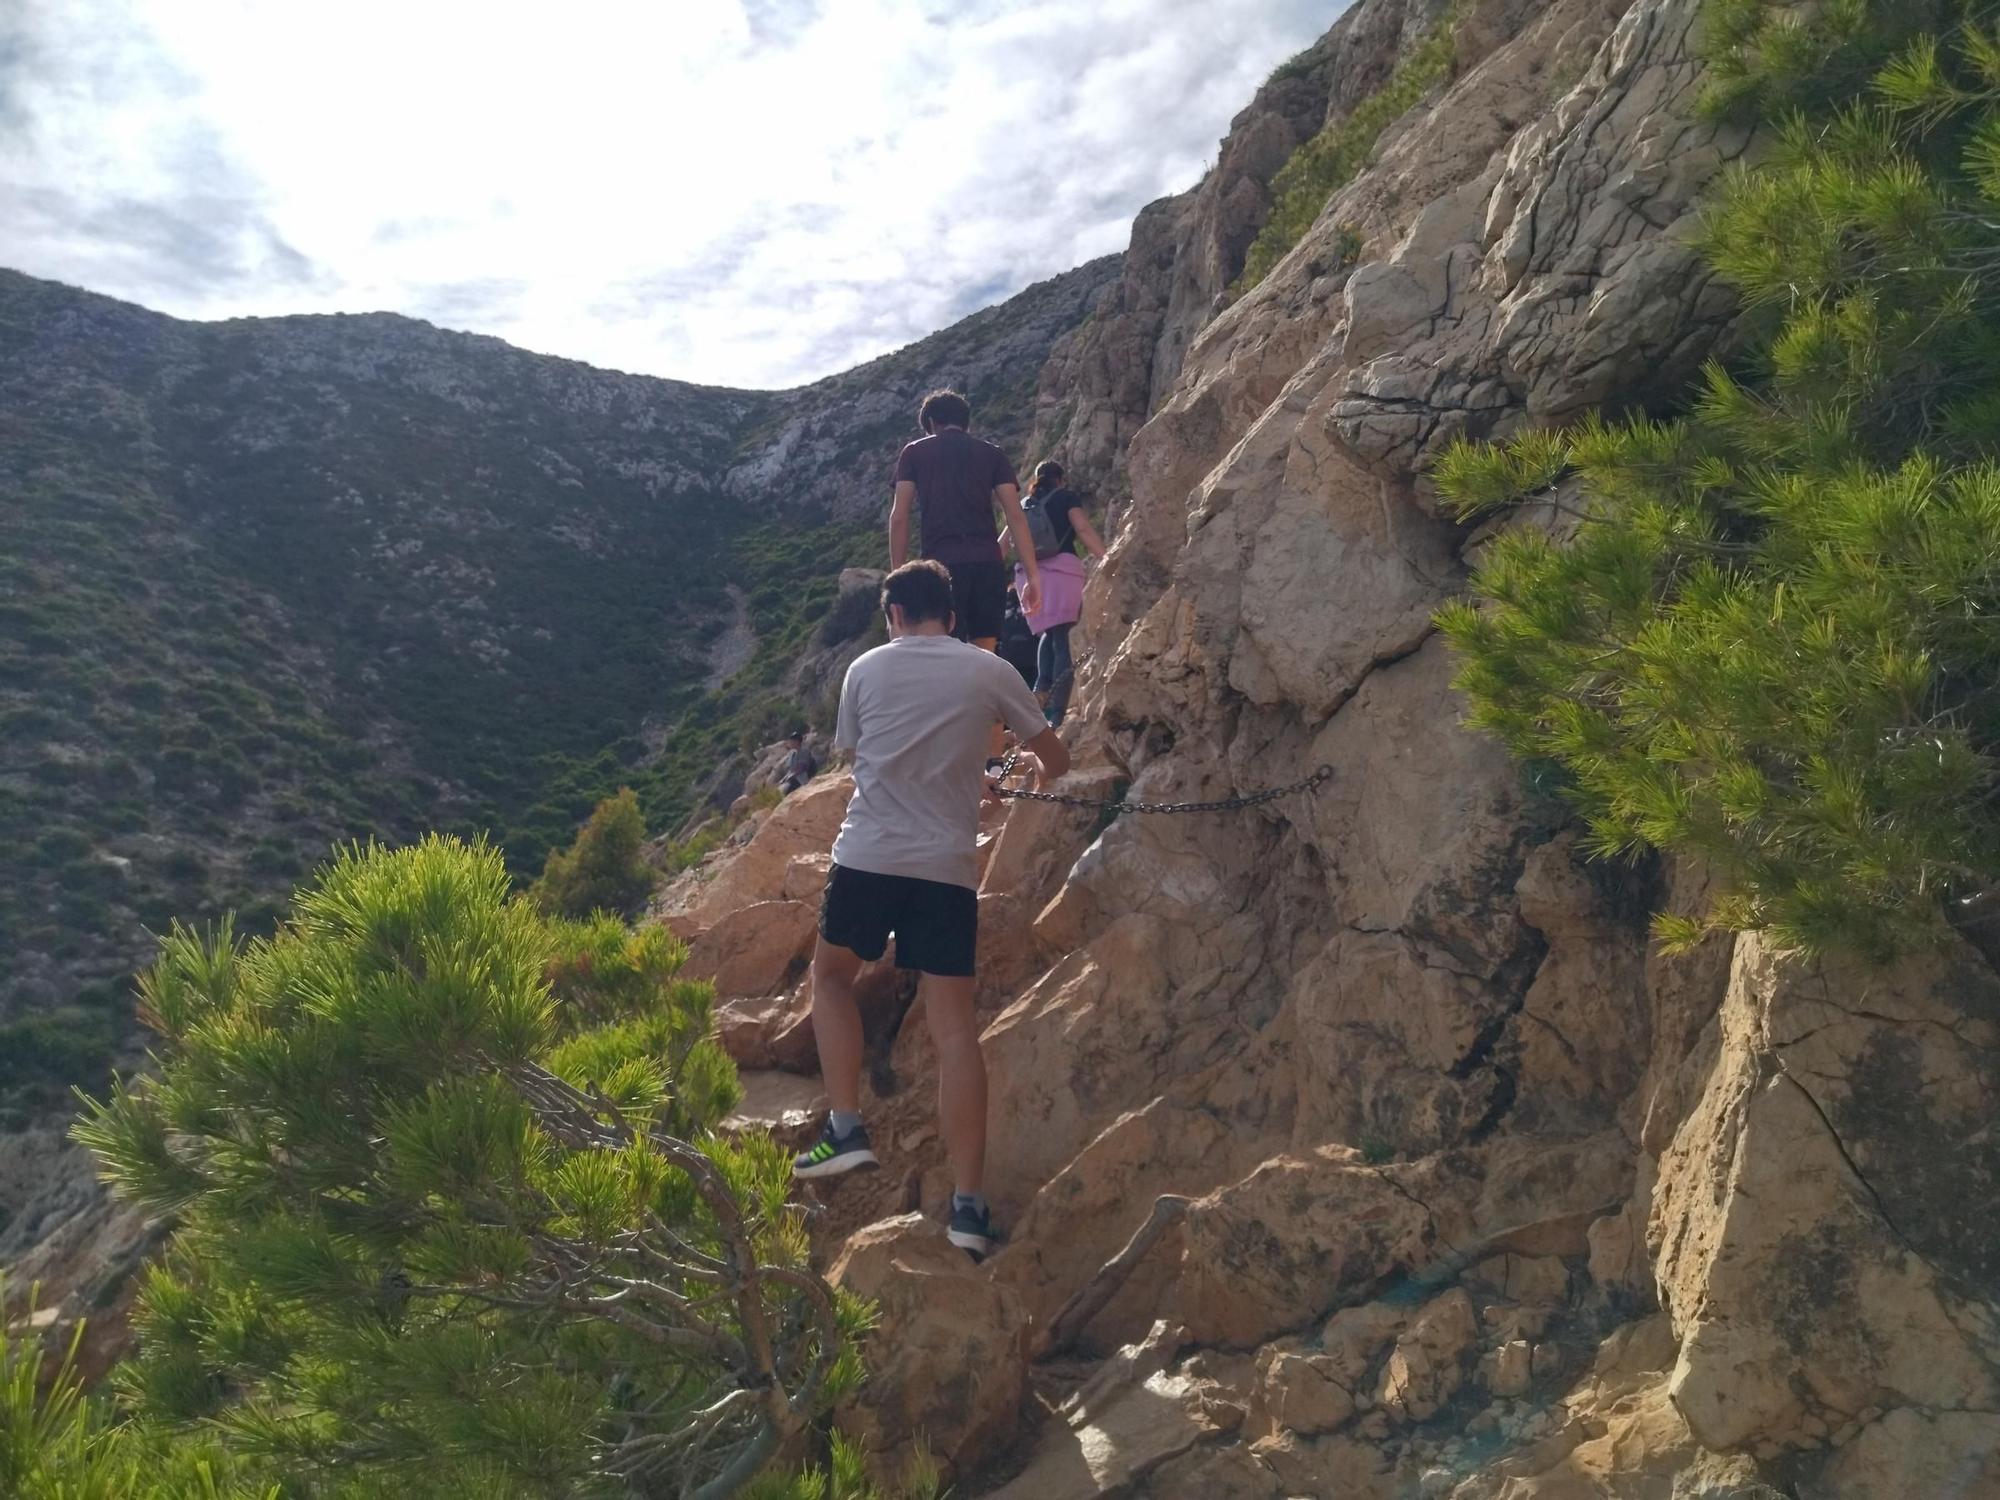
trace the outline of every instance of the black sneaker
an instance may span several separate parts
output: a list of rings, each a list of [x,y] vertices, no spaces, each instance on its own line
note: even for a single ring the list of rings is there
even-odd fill
[[[794,1176],[803,1180],[838,1176],[854,1170],[879,1165],[865,1128],[859,1125],[844,1137],[836,1136],[829,1118],[818,1141],[806,1151],[798,1154],[794,1160]]]
[[[991,1222],[990,1209],[961,1206],[954,1201],[949,1218],[948,1237],[953,1245],[966,1251],[975,1262],[984,1260],[998,1245],[1000,1239]]]

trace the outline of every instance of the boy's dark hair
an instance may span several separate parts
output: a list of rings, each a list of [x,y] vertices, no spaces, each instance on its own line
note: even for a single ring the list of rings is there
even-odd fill
[[[950,389],[941,389],[928,394],[921,403],[919,417],[921,427],[928,433],[933,433],[944,427],[968,428],[970,419],[970,407],[965,397]]]
[[[805,737],[805,731],[801,729],[793,729],[786,737],[789,742],[802,742]]]
[[[892,605],[902,608],[906,626],[935,621],[951,622],[954,609],[951,577],[946,568],[936,560],[924,559],[907,563],[888,574],[881,587],[880,602],[885,616]]]

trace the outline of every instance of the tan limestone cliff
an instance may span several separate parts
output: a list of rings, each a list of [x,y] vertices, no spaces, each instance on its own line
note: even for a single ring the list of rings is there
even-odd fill
[[[1459,9],[1454,77],[1384,135],[1372,161],[1261,286],[1218,307],[1284,141],[1352,105],[1437,9],[1367,0],[1243,117],[1204,188],[1143,214],[1115,290],[1044,372],[1041,432],[1125,500],[1087,606],[1075,790],[1163,799],[1226,797],[1334,768],[1327,786],[1250,811],[1173,819],[1017,805],[990,831],[982,890],[982,1016],[994,1098],[989,1189],[1011,1238],[964,1297],[896,1290],[870,1384],[842,1420],[892,1461],[898,1436],[936,1423],[964,1494],[1488,1499],[1977,1496],[2000,1493],[2000,1276],[1992,1205],[2000,1158],[2000,979],[1969,947],[1882,971],[1784,958],[1753,937],[1663,958],[1646,941],[1649,912],[1696,902],[1698,873],[1586,861],[1565,808],[1539,795],[1495,745],[1464,730],[1432,611],[1461,588],[1480,537],[1438,515],[1425,472],[1446,441],[1667,400],[1731,333],[1732,306],[1687,245],[1703,187],[1752,144],[1696,119],[1695,0],[1482,0]],[[868,1108],[886,1170],[810,1190],[827,1258],[929,1265],[922,1226],[951,1186],[934,1129],[921,1009],[891,978],[872,1008]],[[828,811],[793,798],[677,900],[698,946],[727,919],[717,899],[800,904],[815,869],[797,864]],[[799,1032],[807,995],[770,961],[721,1007],[739,1057],[811,1073]],[[1059,1314],[1145,1225],[1131,1275],[1078,1330]],[[978,1397],[941,1411],[935,1382],[976,1374]],[[964,1304],[966,1372],[949,1370],[952,1308]],[[990,1407],[1020,1382],[1010,1422]]]

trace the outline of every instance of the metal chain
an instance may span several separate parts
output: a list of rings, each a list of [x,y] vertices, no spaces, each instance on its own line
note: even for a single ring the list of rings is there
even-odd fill
[[[1257,806],[1291,795],[1315,790],[1335,774],[1333,767],[1322,764],[1311,775],[1291,784],[1226,799],[1179,802],[1150,802],[1125,799],[1102,800],[1064,794],[998,786],[998,795],[1004,799],[1036,801],[1101,811],[1170,814],[1232,811]],[[994,780],[1001,784],[1012,773],[1021,750],[1017,747],[1008,754]]]

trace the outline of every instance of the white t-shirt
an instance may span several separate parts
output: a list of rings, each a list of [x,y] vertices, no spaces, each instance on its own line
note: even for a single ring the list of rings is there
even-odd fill
[[[1015,668],[994,654],[947,636],[909,635],[865,653],[850,666],[842,687],[834,745],[854,752],[855,789],[831,854],[836,863],[849,869],[935,881],[971,888],[977,885],[976,845],[982,784],[993,724],[1003,720],[1023,742],[1047,729],[1041,708]]]

